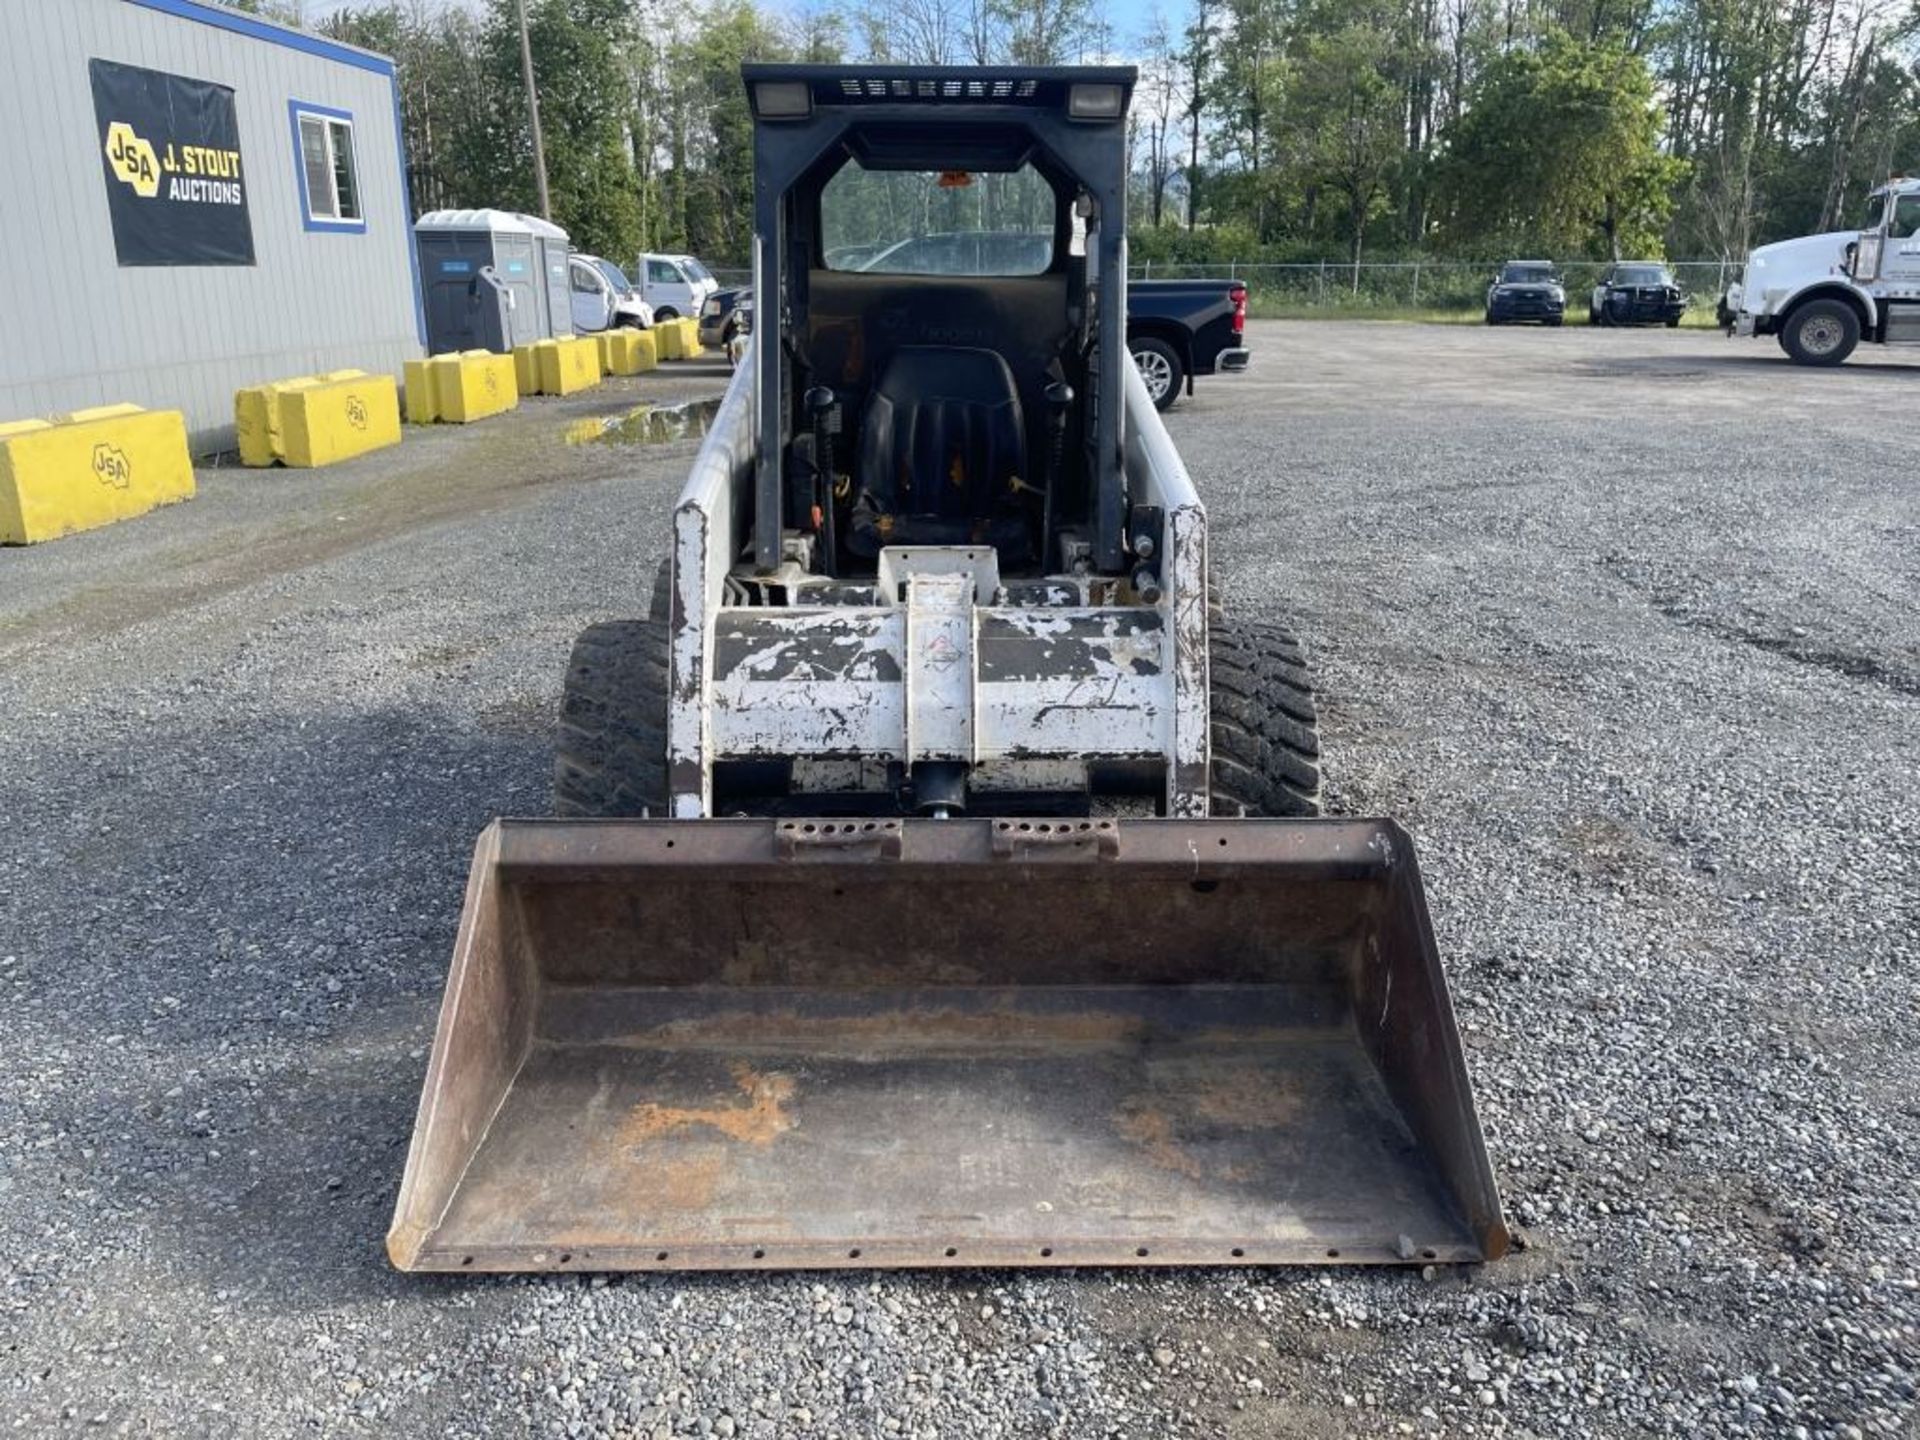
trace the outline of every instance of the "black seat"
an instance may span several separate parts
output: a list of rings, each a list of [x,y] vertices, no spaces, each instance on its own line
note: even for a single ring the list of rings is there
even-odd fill
[[[1009,561],[1025,560],[1032,544],[1020,493],[1029,483],[1025,423],[1014,377],[1004,358],[991,350],[951,347],[901,347],[890,358],[868,404],[859,450],[859,488],[848,544],[857,553],[872,557],[886,544],[993,543]]]

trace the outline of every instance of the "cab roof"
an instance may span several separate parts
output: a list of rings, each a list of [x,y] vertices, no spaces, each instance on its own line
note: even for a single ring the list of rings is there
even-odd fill
[[[1079,118],[1110,120],[1124,118],[1138,74],[1134,66],[949,67],[945,66],[754,63],[741,67],[756,119],[798,118],[799,110],[779,110],[762,101],[768,85],[779,87],[782,100],[797,103],[799,91],[790,87],[804,87],[811,110],[850,110],[879,105],[950,109],[989,106],[1070,112],[1075,87],[1110,86],[1119,89],[1117,110]]]

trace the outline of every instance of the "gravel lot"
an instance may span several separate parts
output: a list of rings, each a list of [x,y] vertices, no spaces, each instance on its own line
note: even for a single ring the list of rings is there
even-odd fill
[[[567,446],[569,419],[717,390],[720,371],[627,381],[322,474],[208,470],[196,504],[0,559],[0,997],[7,1015],[0,1085],[0,1421],[25,1434],[805,1436],[1914,1435],[1920,1420],[1920,443],[1872,418],[1920,392],[1920,366],[1867,354],[1835,373],[1793,369],[1771,345],[1692,333],[1254,324],[1255,372],[1204,384],[1172,422],[1215,516],[1215,570],[1231,606],[1293,617],[1318,660],[1335,806],[1398,816],[1416,832],[1499,1180],[1526,1248],[1478,1272],[1123,1272],[434,1280],[392,1274],[382,1253],[473,838],[489,816],[544,808],[550,718],[570,637],[589,620],[641,609],[690,447]]]

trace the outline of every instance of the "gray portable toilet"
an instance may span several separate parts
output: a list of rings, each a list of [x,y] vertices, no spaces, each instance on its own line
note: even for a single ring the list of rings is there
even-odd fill
[[[574,331],[572,319],[571,290],[569,264],[572,252],[567,232],[545,221],[531,220],[531,224],[536,227],[535,237],[546,275],[547,313],[550,318],[550,334],[554,336],[572,335]]]
[[[491,209],[433,211],[414,224],[425,291],[429,352],[436,354],[479,348],[505,353],[517,345],[572,332],[571,311],[566,291],[566,264],[570,249],[566,232],[537,217]],[[557,299],[552,274],[556,256],[559,270]]]

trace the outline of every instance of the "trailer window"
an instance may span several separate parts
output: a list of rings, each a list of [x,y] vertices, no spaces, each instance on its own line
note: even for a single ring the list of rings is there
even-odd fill
[[[364,230],[365,222],[359,195],[353,119],[348,113],[293,102],[293,119],[307,229]]]
[[[827,269],[881,273],[968,276],[1017,276],[1043,273],[1053,264],[1057,199],[1045,179],[1030,167],[1003,173],[868,171],[851,163],[838,172],[821,191],[822,256]]]

